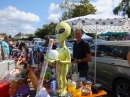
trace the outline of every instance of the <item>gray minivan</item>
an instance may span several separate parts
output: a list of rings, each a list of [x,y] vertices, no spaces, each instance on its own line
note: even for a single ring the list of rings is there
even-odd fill
[[[89,67],[88,74],[88,78],[93,81],[94,81],[94,74],[95,64],[94,66],[95,60],[94,62],[96,53],[96,81],[97,83],[101,83],[104,87],[112,91],[116,94],[117,97],[130,97],[130,67],[127,60],[127,54],[130,49],[130,41],[107,41],[103,42],[97,42],[97,46],[94,45],[94,44],[90,46],[91,52],[93,57],[91,62],[88,63]],[[97,51],[95,52],[95,46]]]

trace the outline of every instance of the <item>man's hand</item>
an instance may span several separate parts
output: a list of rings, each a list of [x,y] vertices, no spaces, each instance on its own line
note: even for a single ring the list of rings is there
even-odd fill
[[[78,59],[74,58],[75,59],[71,62],[74,63],[78,63],[80,61]]]

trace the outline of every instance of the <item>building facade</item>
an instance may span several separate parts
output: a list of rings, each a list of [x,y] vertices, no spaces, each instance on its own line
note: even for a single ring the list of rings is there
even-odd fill
[[[28,35],[24,34],[21,32],[18,33],[18,34],[13,37],[17,39],[28,38]]]

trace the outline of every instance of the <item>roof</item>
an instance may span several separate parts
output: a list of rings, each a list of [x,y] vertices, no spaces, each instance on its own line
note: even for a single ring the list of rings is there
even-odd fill
[[[21,32],[19,32],[19,33],[14,36],[27,36]]]
[[[8,35],[5,33],[0,33],[0,35],[4,36],[4,37]]]

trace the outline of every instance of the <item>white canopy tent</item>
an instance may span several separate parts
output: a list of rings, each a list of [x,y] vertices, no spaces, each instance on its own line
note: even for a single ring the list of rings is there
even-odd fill
[[[82,37],[82,39],[91,39],[93,38],[85,34],[83,34]]]
[[[85,16],[78,17],[70,19],[69,19],[64,22],[66,22],[74,29],[83,29],[83,31],[87,33],[90,32],[96,32],[94,33],[98,34],[96,33],[100,31],[103,32],[107,29],[111,31],[117,32],[115,31],[119,32],[119,28],[121,30],[128,30],[127,32],[130,31],[130,20],[129,18],[125,18],[121,16],[109,15],[111,16],[105,15],[87,15]],[[96,48],[98,47],[95,47],[95,66],[94,79],[94,83],[96,83]],[[97,46],[97,42],[96,41],[95,46]],[[96,38],[97,40],[97,36],[96,34]],[[93,26],[93,30],[92,28]],[[125,32],[127,31],[123,31]]]

